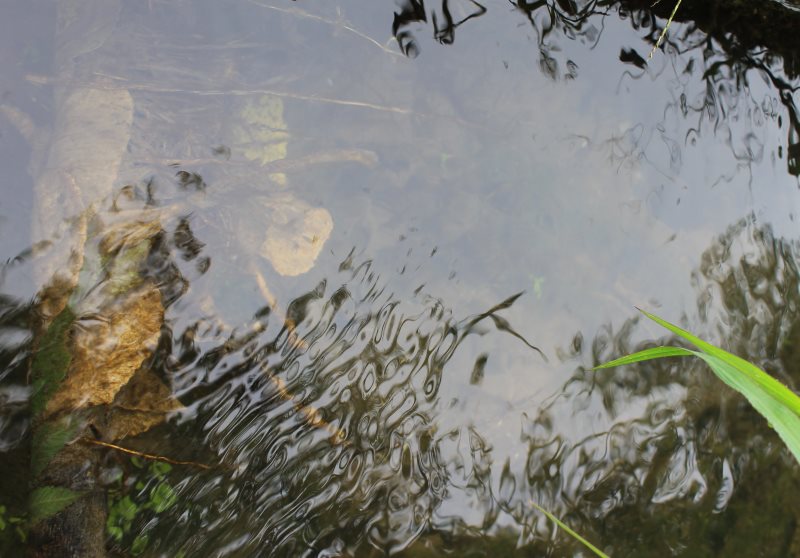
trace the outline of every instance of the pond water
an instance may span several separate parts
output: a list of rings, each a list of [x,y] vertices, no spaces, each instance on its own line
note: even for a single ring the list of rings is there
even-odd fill
[[[651,60],[646,59],[673,6],[622,2],[324,1],[244,0],[149,2],[8,0],[0,10],[0,161],[5,172],[0,187],[0,364],[0,496],[3,555],[15,555],[26,544],[11,519],[25,517],[29,487],[41,484],[29,466],[37,416],[29,370],[42,338],[53,276],[75,270],[69,305],[78,313],[74,336],[94,322],[133,319],[133,329],[150,331],[138,362],[154,379],[147,393],[160,393],[158,410],[126,407],[117,394],[130,374],[103,400],[93,380],[79,380],[59,412],[89,408],[158,416],[118,434],[93,414],[95,440],[171,460],[172,464],[93,445],[92,493],[102,494],[105,548],[114,556],[589,556],[588,551],[546,520],[531,501],[551,511],[611,556],[786,556],[800,554],[800,469],[766,421],[697,362],[673,360],[592,373],[592,366],[668,337],[656,326],[638,319],[635,306],[648,309],[751,361],[797,389],[800,328],[797,221],[800,206],[799,42],[779,29],[800,21],[800,10],[792,0],[686,6]],[[117,225],[147,244],[147,257],[131,268],[160,294],[159,311],[131,307],[114,283],[124,279],[120,251],[104,252],[104,236]],[[93,379],[114,366],[97,366]]]

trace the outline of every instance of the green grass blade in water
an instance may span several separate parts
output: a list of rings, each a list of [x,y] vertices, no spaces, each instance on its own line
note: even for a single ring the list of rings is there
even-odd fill
[[[742,393],[756,410],[767,419],[770,424],[793,454],[796,460],[800,463],[800,415],[790,407],[778,400],[758,382],[752,379],[748,375],[742,374],[738,368],[726,361],[713,355],[698,353],[697,356],[705,361],[720,379],[734,389]],[[797,399],[796,394],[789,393]]]
[[[643,314],[657,323],[698,347],[703,353],[714,356],[728,363],[741,373],[749,376],[784,405],[792,409],[794,413],[800,414],[800,398],[780,382],[749,362],[700,339],[689,332],[654,315],[640,309]]]
[[[545,515],[553,522],[590,550],[596,555],[602,558],[609,558],[608,556],[560,520],[554,515],[531,500],[530,504]]]
[[[665,346],[663,347],[656,347],[648,349],[622,357],[601,365],[594,367],[593,370],[608,368],[630,364],[643,361],[669,357],[676,356],[693,356],[695,353],[687,349],[676,347]]]
[[[692,351],[675,347],[663,347],[650,349],[626,356],[597,367],[597,369],[671,356],[697,356],[706,362],[719,379],[743,395],[758,412],[767,419],[800,464],[800,397],[780,382],[749,362],[702,340],[691,333],[646,311],[640,310],[647,317],[697,347],[701,352]]]

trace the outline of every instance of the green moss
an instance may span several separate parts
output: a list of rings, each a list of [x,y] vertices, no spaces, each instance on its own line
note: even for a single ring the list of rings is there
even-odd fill
[[[78,430],[78,423],[70,415],[57,421],[47,422],[36,429],[33,435],[31,446],[31,469],[34,476],[42,472],[56,454],[69,442],[73,440]]]
[[[31,407],[34,416],[40,415],[45,408],[47,403],[66,376],[72,358],[69,348],[69,331],[76,318],[70,307],[66,306],[62,311],[51,323],[43,335],[32,362],[31,375],[33,386],[31,401]]]
[[[125,293],[138,286],[142,281],[140,270],[142,264],[148,256],[150,249],[150,240],[146,239],[124,250],[113,259],[109,265],[109,274],[107,286],[109,294],[113,296]]]

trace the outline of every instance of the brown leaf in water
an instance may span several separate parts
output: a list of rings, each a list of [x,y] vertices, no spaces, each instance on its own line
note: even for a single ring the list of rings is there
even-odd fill
[[[170,388],[152,371],[142,367],[127,384],[122,387],[114,400],[106,417],[106,421],[102,428],[102,433],[107,440],[115,441],[143,433],[164,421],[168,412],[183,408],[180,402],[172,396]]]
[[[74,335],[73,356],[69,371],[63,383],[47,404],[43,419],[61,412],[70,412],[78,408],[111,403],[123,387],[151,354],[159,335],[164,313],[160,293],[156,287],[151,285],[130,293],[119,303],[106,308],[92,321],[82,320],[81,327],[77,328]]]

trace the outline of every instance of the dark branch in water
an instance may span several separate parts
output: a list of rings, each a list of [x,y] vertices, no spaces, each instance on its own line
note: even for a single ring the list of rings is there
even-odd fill
[[[473,318],[469,321],[465,330],[468,333],[480,322],[487,318],[492,320],[498,330],[509,333],[520,340],[528,347],[538,352],[546,362],[550,362],[547,357],[540,348],[530,343],[527,339],[512,328],[510,324],[506,319],[496,315],[496,313],[504,309],[511,307],[518,298],[524,294],[523,291],[512,296],[491,308],[487,311]]]

